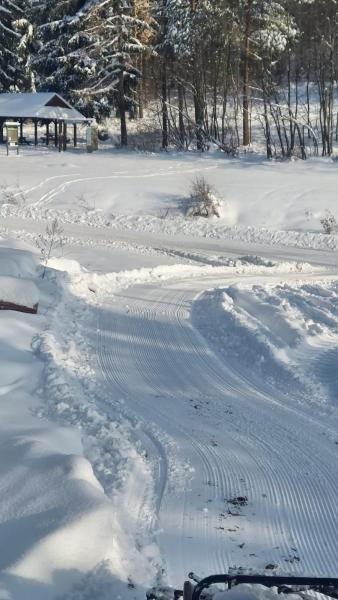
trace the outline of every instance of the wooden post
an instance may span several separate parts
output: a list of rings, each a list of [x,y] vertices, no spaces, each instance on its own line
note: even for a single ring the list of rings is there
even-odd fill
[[[57,120],[55,120],[54,123],[54,127],[55,147],[57,147],[58,143],[58,133]]]
[[[63,123],[64,122],[60,121],[58,123],[59,127],[57,128],[59,129],[58,134],[58,140],[59,152],[63,151],[62,150],[63,140]]]
[[[49,121],[47,121],[46,126],[46,145],[49,146]]]
[[[34,119],[34,134],[35,146],[39,145],[38,144],[38,130],[37,126],[38,124],[37,119]]]
[[[73,135],[74,147],[78,146],[77,145],[77,126],[74,122],[73,127]]]
[[[67,149],[67,123],[65,120],[63,123],[63,151],[66,151]]]
[[[24,120],[20,119],[20,140],[22,144],[23,141],[23,121]]]
[[[0,120],[0,143],[3,143],[4,141],[3,133],[3,129],[4,121],[2,120]]]

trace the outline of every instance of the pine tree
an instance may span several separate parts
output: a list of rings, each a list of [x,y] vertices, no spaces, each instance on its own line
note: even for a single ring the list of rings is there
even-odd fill
[[[88,36],[88,41],[83,51],[94,66],[92,74],[84,91],[90,97],[105,97],[109,103],[113,102],[117,108],[121,124],[121,146],[127,146],[127,140],[126,111],[135,111],[136,90],[141,74],[137,64],[137,58],[147,51],[147,40],[145,40],[145,31],[151,31],[151,23],[137,16],[137,2],[126,0],[97,0],[83,20],[84,33]]]
[[[82,49],[88,42],[88,37],[81,30],[81,23],[86,14],[87,0],[65,0],[59,3],[52,0],[45,0],[36,4],[34,10],[34,18],[36,25],[36,33],[37,49],[32,60],[37,79],[37,88],[41,91],[54,91],[66,96],[84,112],[91,114],[94,108],[92,104],[88,105],[79,101],[79,96],[75,93],[93,74],[94,67],[89,57],[82,53]]]
[[[25,0],[2,0],[0,6],[0,92],[15,90],[29,89],[30,85],[29,80],[30,80],[28,62],[28,48],[32,34],[32,29],[26,17],[28,13],[28,2]]]

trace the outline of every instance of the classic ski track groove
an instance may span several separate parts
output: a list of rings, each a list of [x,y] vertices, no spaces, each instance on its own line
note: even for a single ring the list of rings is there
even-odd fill
[[[125,415],[141,422],[142,433],[149,438],[153,454],[149,459],[158,464],[158,479],[155,489],[153,527],[157,520],[165,532],[157,538],[168,566],[169,579],[183,577],[191,567],[204,573],[223,570],[238,559],[237,545],[245,539],[247,525],[255,525],[255,515],[245,515],[253,509],[265,522],[260,531],[263,560],[275,560],[284,570],[322,574],[334,573],[338,558],[338,548],[334,534],[337,511],[338,488],[333,448],[328,448],[331,461],[324,465],[315,451],[320,441],[317,430],[323,426],[312,421],[316,433],[315,446],[308,447],[308,434],[304,433],[304,425],[312,422],[301,410],[284,407],[279,392],[271,403],[269,389],[252,387],[252,382],[224,365],[189,319],[191,304],[197,294],[210,286],[211,280],[140,286],[118,293],[111,304],[105,306],[107,313],[100,323],[100,341],[98,349],[100,367],[108,385],[114,387],[109,393],[123,396],[126,406]],[[170,466],[165,467],[167,447],[165,440],[172,437],[177,464],[181,464],[180,441],[189,445],[191,462],[202,490],[209,481],[208,495],[212,501],[226,499],[230,493],[240,493],[244,480],[250,504],[242,513],[243,533],[240,529],[232,540],[219,529],[219,514],[213,510],[211,501],[207,513],[196,510],[189,479],[181,490],[175,490],[175,477],[170,472]],[[163,380],[163,359],[168,376],[181,390],[180,403],[189,404],[186,391],[187,381],[199,400],[204,394],[212,404],[212,419],[221,424],[225,444],[217,437],[217,446],[212,447],[203,428],[199,437],[183,423],[170,406],[177,401],[177,393],[166,388],[167,377]],[[176,520],[177,540],[175,557],[169,555],[165,539],[166,524],[172,504],[182,505],[182,516]],[[235,403],[241,407],[241,423],[229,420],[224,413],[224,403]],[[187,538],[192,535],[199,541],[194,550],[194,563],[192,565]],[[302,562],[286,562],[295,546]],[[292,468],[289,454],[284,456],[286,438],[292,447]],[[129,370],[132,365],[136,390],[129,387]],[[202,416],[198,420],[191,414],[192,429],[201,427]],[[303,429],[289,421],[291,417],[303,421]],[[124,322],[123,335],[119,334],[119,318]],[[262,410],[260,431],[254,431]],[[231,528],[231,517],[224,522]],[[155,354],[152,344],[159,342]],[[149,492],[141,502],[149,500]]]

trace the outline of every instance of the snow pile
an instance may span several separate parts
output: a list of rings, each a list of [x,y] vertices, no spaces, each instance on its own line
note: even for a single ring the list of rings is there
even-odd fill
[[[125,589],[138,589],[133,593],[138,597],[143,597],[145,588],[153,581],[160,561],[158,549],[152,537],[141,536],[138,512],[143,510],[146,494],[152,495],[152,475],[143,453],[135,444],[133,428],[121,412],[118,398],[106,392],[97,377],[91,357],[97,333],[91,326],[96,318],[91,301],[96,308],[96,296],[90,288],[91,274],[86,274],[76,262],[64,260],[60,263],[70,268],[68,273],[55,272],[51,277],[56,277],[61,295],[49,327],[34,344],[35,350],[45,361],[44,378],[48,396],[36,412],[40,417],[49,419],[64,427],[70,426],[81,430],[81,439],[84,453],[89,461],[110,505],[110,523],[105,543],[110,547],[110,556],[104,557],[110,581],[114,583],[114,593],[125,593]],[[105,547],[96,548],[97,559],[94,565],[98,563]],[[97,536],[94,541],[103,536],[99,520]],[[81,331],[88,333],[85,340]]]
[[[338,320],[337,316],[338,290],[337,282],[318,283],[314,282],[303,284],[299,283],[274,285],[250,285],[240,284],[218,289],[209,290],[198,297],[193,308],[193,319],[196,326],[233,368],[247,374],[252,380],[259,382],[262,378],[274,396],[277,388],[293,402],[297,397],[300,402],[319,407],[324,410],[337,413],[336,392],[337,381],[336,370],[336,362],[338,355]]]
[[[32,308],[38,304],[39,298],[37,287],[33,281],[26,279],[0,275],[0,303],[3,302],[13,303],[19,305],[24,305]]]
[[[229,260],[227,266],[214,266],[210,265],[200,266],[180,264],[150,268],[144,268],[118,272],[100,274],[87,272],[77,261],[61,258],[54,258],[49,261],[49,266],[58,270],[67,272],[71,275],[72,283],[76,285],[76,293],[88,299],[96,301],[98,296],[102,298],[109,296],[116,291],[133,285],[163,281],[189,279],[193,278],[221,276],[228,277],[239,275],[277,274],[276,275],[295,273],[293,274],[312,273],[325,273],[325,269],[305,263],[266,261],[259,257],[243,257],[243,259],[235,260]],[[89,290],[91,294],[87,295]]]
[[[58,426],[41,419],[41,404],[57,389],[60,398],[66,399],[66,390],[51,353],[46,367],[41,342],[43,332],[49,329],[49,310],[60,297],[57,282],[37,279],[38,260],[28,247],[10,240],[0,240],[1,268],[4,272],[9,264],[17,277],[2,276],[0,280],[13,300],[20,300],[23,293],[25,301],[36,301],[39,287],[41,314],[33,315],[0,310],[0,545],[3,550],[0,559],[0,598],[48,600],[67,592],[72,599],[91,590],[93,597],[110,598],[113,588],[122,592],[128,587],[130,565],[126,558],[130,551],[130,543],[117,518],[112,501],[105,493],[85,455],[81,418],[76,419],[76,427]],[[92,440],[98,433],[98,422],[92,413]],[[73,388],[72,394],[78,393],[81,402],[81,388]],[[63,316],[60,312],[58,316],[61,324]],[[71,367],[65,363],[65,371]]]
[[[39,302],[39,295],[37,287],[32,278],[36,277],[39,263],[37,255],[33,254],[30,247],[22,242],[16,242],[0,238],[0,302],[14,303],[20,305],[24,305],[32,308]]]
[[[36,276],[39,263],[38,257],[32,248],[23,242],[0,238],[0,275],[5,275],[27,279]]]

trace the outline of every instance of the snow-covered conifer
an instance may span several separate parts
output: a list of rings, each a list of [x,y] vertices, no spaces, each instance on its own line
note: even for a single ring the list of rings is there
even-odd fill
[[[33,13],[36,26],[36,51],[33,58],[33,63],[37,76],[37,87],[41,90],[53,90],[70,98],[74,103],[78,104],[79,97],[74,94],[74,90],[85,84],[92,75],[92,65],[90,60],[81,50],[88,40],[86,36],[81,30],[81,22],[85,15],[88,4],[88,0],[66,0],[62,2],[56,2],[52,0],[44,0],[35,4]],[[86,106],[81,107],[85,112]]]
[[[32,27],[27,18],[29,14],[29,5],[27,0],[2,0],[0,4],[0,92],[3,91],[29,89],[30,84],[28,47],[32,37]]]
[[[127,146],[126,112],[134,110],[136,96],[135,92],[141,73],[137,65],[137,58],[147,51],[148,46],[146,32],[150,32],[152,27],[149,20],[142,18],[142,12],[138,13],[139,6],[137,2],[128,0],[94,0],[93,4],[83,20],[84,34],[89,37],[83,51],[89,58],[93,66],[93,72],[84,91],[90,97],[107,97],[116,105],[121,123],[121,146]]]

